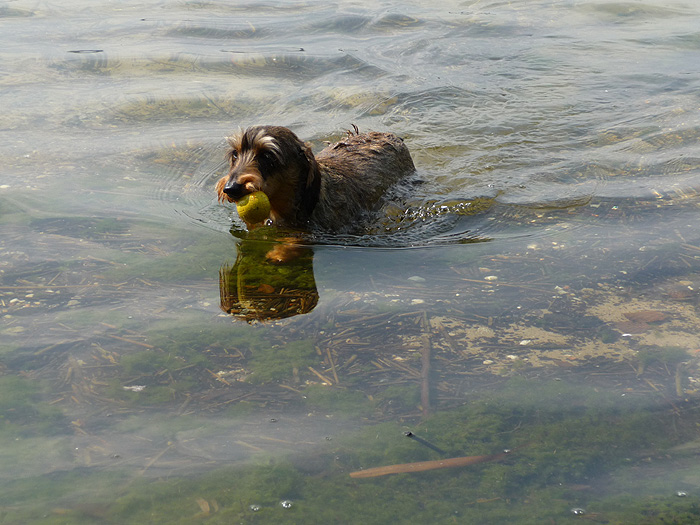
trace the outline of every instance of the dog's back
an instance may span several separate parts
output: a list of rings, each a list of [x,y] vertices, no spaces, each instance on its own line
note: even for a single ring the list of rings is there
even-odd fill
[[[336,230],[352,228],[352,220],[365,211],[371,211],[375,209],[388,188],[403,178],[416,171],[407,147],[402,139],[391,133],[370,132],[361,134],[351,134],[346,138],[322,150],[315,158],[322,173],[320,199],[311,217],[312,223],[321,227]]]

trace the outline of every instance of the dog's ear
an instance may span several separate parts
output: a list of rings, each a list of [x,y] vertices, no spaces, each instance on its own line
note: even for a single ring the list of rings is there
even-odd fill
[[[320,182],[320,175],[318,165],[312,151],[311,147],[309,143],[304,143],[301,149],[302,149],[301,153],[305,158],[306,162],[309,167],[306,182],[306,188],[313,188],[317,182]]]
[[[300,206],[302,213],[308,217],[312,212],[318,202],[321,188],[321,177],[318,164],[313,154],[311,147],[308,143],[301,143],[299,154],[302,158],[306,173],[306,180],[300,179]]]

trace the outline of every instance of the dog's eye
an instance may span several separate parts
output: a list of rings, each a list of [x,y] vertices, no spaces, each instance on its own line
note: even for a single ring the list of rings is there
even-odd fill
[[[235,150],[231,150],[229,154],[230,159],[233,161],[237,160],[238,158],[238,152]]]
[[[261,170],[268,170],[274,167],[275,161],[275,157],[272,153],[268,152],[263,152],[258,155],[257,160],[259,166]]]

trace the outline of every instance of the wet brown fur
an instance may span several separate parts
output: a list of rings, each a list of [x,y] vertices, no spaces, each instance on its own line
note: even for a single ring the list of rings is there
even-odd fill
[[[229,172],[216,183],[219,201],[235,202],[246,194],[256,191],[264,191],[270,200],[271,206],[270,220],[276,225],[298,229],[319,228],[330,231],[341,231],[350,229],[365,211],[374,209],[387,189],[399,180],[415,171],[409,151],[402,139],[391,133],[372,132],[360,134],[356,127],[342,140],[323,149],[318,155],[314,156],[309,145],[303,142],[287,128],[276,126],[255,126],[242,131],[229,138]]]

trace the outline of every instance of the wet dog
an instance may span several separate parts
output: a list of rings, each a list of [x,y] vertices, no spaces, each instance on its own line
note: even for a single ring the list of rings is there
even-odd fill
[[[262,191],[268,195],[272,209],[267,223],[298,230],[318,229],[334,232],[351,231],[368,212],[375,210],[387,189],[401,179],[414,172],[415,168],[408,149],[402,139],[391,133],[368,132],[360,134],[356,126],[344,139],[327,147],[315,156],[308,144],[303,142],[288,128],[276,126],[256,126],[244,130],[227,139],[231,148],[228,154],[229,172],[215,184],[219,200],[233,202],[252,192]]]

